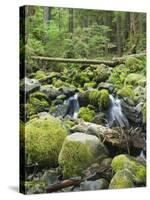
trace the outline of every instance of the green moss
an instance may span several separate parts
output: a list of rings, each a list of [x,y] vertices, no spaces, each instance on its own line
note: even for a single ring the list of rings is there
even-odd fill
[[[49,105],[48,101],[44,99],[40,100],[34,97],[30,97],[26,108],[27,108],[27,112],[30,113],[29,115],[31,115],[31,113],[33,114],[37,114],[38,112],[47,111],[49,109]]]
[[[112,83],[116,90],[121,89],[124,84],[124,82],[129,72],[128,68],[124,65],[122,64],[114,68],[109,78],[108,82],[111,83]]]
[[[103,89],[99,91],[98,90],[94,90],[89,93],[89,97],[90,103],[97,107],[97,105],[100,109],[104,109],[108,107],[107,106],[109,105],[109,94],[108,90],[104,89]]]
[[[88,82],[90,83],[86,83],[85,82],[84,87],[85,90],[89,88],[93,88],[96,87],[96,82]]]
[[[94,81],[98,82],[102,82],[106,81],[109,77],[110,75],[110,71],[109,67],[105,66],[107,65],[102,64],[98,66],[97,66],[95,71],[94,72]]]
[[[44,71],[40,70],[35,73],[35,77],[34,78],[39,80],[40,79],[44,78],[46,75],[46,73]]]
[[[141,182],[142,182],[142,183],[146,181],[146,167],[142,164],[137,161],[136,160],[135,158],[127,155],[122,154],[117,156],[112,160],[112,168],[114,172],[118,172],[120,170],[126,169],[130,170],[133,175],[133,180],[138,183]]]
[[[57,109],[57,107],[55,106],[51,106],[49,110],[50,113],[55,113]]]
[[[79,142],[77,142],[65,140],[65,141],[63,145],[62,150],[59,156],[59,162],[61,169],[62,172],[65,177],[70,177],[82,175],[84,169],[90,165],[93,161],[93,157],[90,152],[86,146]]]
[[[122,97],[128,97],[132,99],[133,100],[134,96],[133,87],[131,86],[126,85],[128,86],[124,86],[122,89],[118,90],[117,94]]]
[[[96,113],[95,112],[95,111],[90,109],[86,107],[81,107],[79,111],[78,117],[84,119],[84,121],[90,121],[94,118]]]
[[[76,73],[74,77],[73,78],[73,82],[72,83],[76,86],[82,86],[86,83],[90,82],[90,79],[87,73],[83,72],[76,71]]]
[[[62,127],[61,121],[53,117],[50,117],[46,119],[34,119],[30,121],[26,124],[25,131],[25,147],[26,159],[26,163],[34,163],[36,162],[42,165],[50,166],[54,166],[57,164],[58,160],[58,156],[62,146],[62,144],[67,134],[66,129]]]
[[[40,100],[44,100],[43,99],[47,100],[49,98],[43,93],[38,91],[34,93],[29,96],[32,97],[36,98]]]
[[[74,122],[70,120],[66,120],[65,119],[64,124],[68,130],[75,125],[75,122]]]
[[[63,81],[59,79],[55,81],[53,81],[53,83],[54,87],[58,88],[62,86],[63,85]]]
[[[126,67],[130,70],[131,74],[133,72],[141,71],[143,68],[141,60],[138,59],[134,57],[129,56],[131,57],[127,57],[126,61],[125,62]]]
[[[98,103],[100,108],[104,109],[108,107],[109,103],[109,94],[108,90],[103,89],[101,90],[100,91],[100,97]]]
[[[132,174],[129,170],[125,169],[123,170],[121,170],[116,173],[111,180],[109,187],[109,189],[117,189],[126,188],[130,188],[134,187],[134,185],[132,179]]]
[[[146,83],[146,79],[143,75],[134,73],[132,73],[128,75],[125,80],[125,85],[126,85],[139,86],[137,85],[144,86]]]

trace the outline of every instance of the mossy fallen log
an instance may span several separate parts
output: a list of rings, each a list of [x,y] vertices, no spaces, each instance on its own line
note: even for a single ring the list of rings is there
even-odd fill
[[[138,54],[129,55],[122,57],[118,58],[114,58],[111,60],[98,60],[92,59],[94,60],[90,59],[80,59],[64,58],[56,58],[52,57],[36,56],[32,56],[31,58],[36,60],[43,61],[52,62],[69,63],[87,64],[104,64],[111,67],[115,67],[116,65],[124,63],[126,59],[128,56],[132,56],[137,57],[144,56],[147,54],[143,53]]]

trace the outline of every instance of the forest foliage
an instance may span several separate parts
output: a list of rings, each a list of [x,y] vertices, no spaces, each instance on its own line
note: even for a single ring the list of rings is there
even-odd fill
[[[53,57],[69,58],[100,59],[105,57],[108,58],[116,56],[144,51],[146,47],[146,14],[144,13],[108,11],[92,10],[84,9],[62,8],[30,6],[25,6],[25,18],[20,20],[24,20],[25,34],[25,41],[24,36],[20,36],[21,40],[20,42],[21,46],[21,55],[24,60],[24,57],[22,55],[25,51],[25,60],[28,67],[31,66],[31,67],[36,65],[30,57],[34,55],[39,55]]]

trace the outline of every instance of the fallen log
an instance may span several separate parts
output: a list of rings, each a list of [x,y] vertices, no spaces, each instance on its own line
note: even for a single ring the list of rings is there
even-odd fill
[[[80,59],[64,58],[56,58],[52,57],[36,56],[32,56],[31,58],[36,60],[43,61],[55,62],[66,63],[71,63],[88,64],[104,64],[111,67],[115,67],[116,65],[124,63],[127,57],[132,56],[137,57],[138,59],[138,57],[146,55],[145,53],[142,53],[138,54],[129,55],[122,57],[118,58],[114,58],[111,60],[100,60],[84,59]]]

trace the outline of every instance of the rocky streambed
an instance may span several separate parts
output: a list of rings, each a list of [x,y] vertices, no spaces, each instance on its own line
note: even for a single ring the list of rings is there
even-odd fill
[[[84,66],[64,65],[60,70],[54,71],[50,71],[40,70],[26,75],[28,76],[20,81],[20,98],[21,102],[20,107],[20,128],[20,147],[25,156],[21,161],[25,166],[25,176],[22,175],[21,184],[23,185],[25,180],[25,191],[27,194],[51,192],[79,191],[109,189],[141,187],[146,185],[146,73],[146,58],[142,56],[139,58],[127,57],[125,63],[112,68],[102,64],[97,66],[88,65]],[[25,105],[23,101],[25,96]]]

